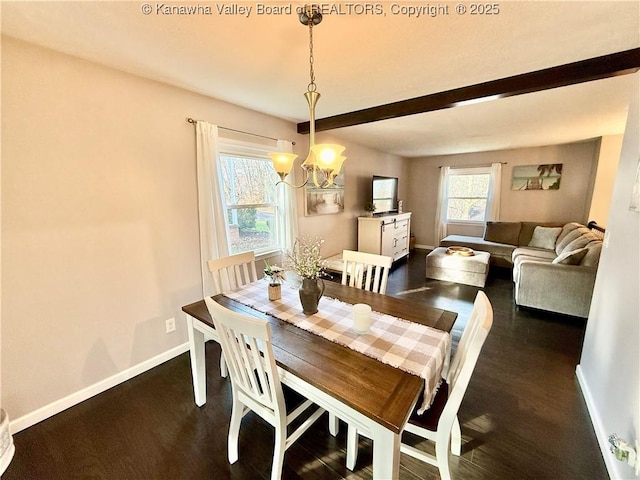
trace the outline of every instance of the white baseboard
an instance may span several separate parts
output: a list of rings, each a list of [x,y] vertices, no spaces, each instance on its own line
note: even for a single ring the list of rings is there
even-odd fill
[[[428,245],[417,244],[416,243],[415,248],[429,250],[433,250],[435,247]]]
[[[577,379],[585,400],[596,436],[610,479],[616,479],[625,478],[620,476],[618,462],[613,455],[609,452],[608,437],[612,432],[607,432],[603,424],[597,409],[591,392],[581,369],[580,364],[576,368]]]
[[[12,434],[16,433],[84,401],[153,368],[189,350],[189,345],[187,342],[171,349],[145,361],[107,378],[72,394],[53,402],[10,422],[10,430]]]

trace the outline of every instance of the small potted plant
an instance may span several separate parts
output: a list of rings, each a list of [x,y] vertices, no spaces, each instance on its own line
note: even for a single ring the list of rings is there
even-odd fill
[[[285,277],[285,272],[283,268],[276,266],[271,266],[265,259],[265,264],[264,273],[269,279],[268,293],[268,297],[270,301],[277,300],[281,298],[281,284]]]
[[[371,202],[367,202],[369,203],[366,203],[364,208],[366,212],[368,217],[372,217],[376,209],[376,207],[375,203]]]

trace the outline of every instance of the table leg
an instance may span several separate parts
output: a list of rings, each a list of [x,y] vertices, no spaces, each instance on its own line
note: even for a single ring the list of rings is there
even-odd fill
[[[205,351],[205,344],[204,333],[196,329],[194,326],[195,319],[187,314],[186,317],[188,328],[190,351],[191,368],[194,391],[195,402],[197,406],[203,406],[206,402],[206,374]]]
[[[399,475],[400,449],[401,437],[380,425],[375,425],[372,432],[373,442],[373,476],[374,480],[379,479],[381,480],[398,479]]]
[[[334,414],[330,412],[329,415],[329,431],[332,436],[337,436],[339,429],[339,421],[338,417]]]

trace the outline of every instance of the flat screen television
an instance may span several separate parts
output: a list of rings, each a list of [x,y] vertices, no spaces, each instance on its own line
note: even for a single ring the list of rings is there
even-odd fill
[[[372,182],[372,201],[376,207],[375,214],[394,213],[398,211],[398,179],[395,177],[391,177],[374,175]]]

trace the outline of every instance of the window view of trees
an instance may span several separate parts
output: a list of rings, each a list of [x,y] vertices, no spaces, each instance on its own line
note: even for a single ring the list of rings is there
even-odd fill
[[[221,175],[224,203],[226,207],[228,235],[230,243],[230,253],[234,254],[250,250],[261,251],[278,247],[278,222],[279,208],[277,198],[276,184],[278,178],[268,159],[242,157],[222,154],[220,158]]]
[[[447,220],[457,221],[484,221],[487,204],[487,200],[490,180],[490,175],[488,174],[450,174],[448,179],[447,200]]]

